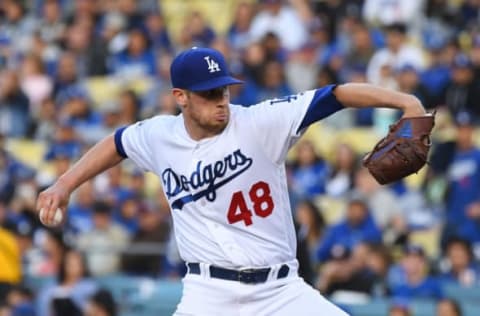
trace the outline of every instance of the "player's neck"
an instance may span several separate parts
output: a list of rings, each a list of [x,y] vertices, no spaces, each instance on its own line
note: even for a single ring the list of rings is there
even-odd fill
[[[192,140],[197,141],[213,137],[221,133],[225,128],[225,125],[224,127],[214,128],[207,128],[200,126],[197,124],[185,118],[184,121],[184,125],[187,133]]]

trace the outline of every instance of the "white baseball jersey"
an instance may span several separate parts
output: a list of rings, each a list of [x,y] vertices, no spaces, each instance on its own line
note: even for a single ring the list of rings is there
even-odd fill
[[[288,195],[284,162],[288,150],[309,124],[341,108],[332,93],[333,85],[322,89],[309,91],[283,99],[269,100],[250,107],[230,105],[231,115],[227,126],[219,135],[198,141],[191,139],[186,130],[182,116],[157,116],[137,123],[119,131],[115,135],[117,150],[123,155],[130,158],[145,170],[153,172],[160,177],[164,191],[171,207],[177,244],[182,259],[188,262],[204,262],[228,268],[261,267],[294,260],[296,256],[296,238]]]

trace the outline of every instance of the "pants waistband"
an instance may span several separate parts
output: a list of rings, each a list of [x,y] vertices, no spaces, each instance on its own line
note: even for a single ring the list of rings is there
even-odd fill
[[[248,284],[254,284],[265,283],[268,279],[269,275],[272,270],[270,267],[257,269],[245,269],[237,270],[224,268],[212,265],[209,265],[208,268],[210,277],[220,279],[233,281],[237,281],[241,283]],[[275,279],[280,279],[285,278],[289,275],[290,267],[286,264],[282,264],[279,268],[276,274]],[[187,273],[200,275],[201,273],[200,263],[187,263],[188,271]]]

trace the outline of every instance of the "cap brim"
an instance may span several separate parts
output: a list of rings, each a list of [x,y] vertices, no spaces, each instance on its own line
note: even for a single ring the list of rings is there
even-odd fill
[[[222,77],[218,77],[192,86],[192,87],[188,88],[188,90],[193,91],[204,91],[213,89],[225,86],[237,84],[243,84],[244,82],[242,81],[229,76],[224,76]]]

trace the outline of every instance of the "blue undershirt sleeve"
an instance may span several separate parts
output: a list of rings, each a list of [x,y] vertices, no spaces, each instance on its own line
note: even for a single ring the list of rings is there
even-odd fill
[[[123,146],[121,139],[123,133],[128,126],[124,126],[116,130],[114,136],[114,140],[117,152],[120,156],[124,158],[128,158],[128,157]]]
[[[313,98],[297,131],[297,132],[307,127],[313,123],[322,119],[344,108],[344,106],[338,101],[332,91],[336,88],[336,85],[328,85],[316,90]]]

